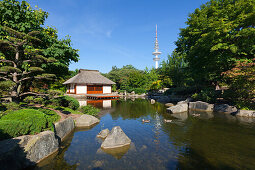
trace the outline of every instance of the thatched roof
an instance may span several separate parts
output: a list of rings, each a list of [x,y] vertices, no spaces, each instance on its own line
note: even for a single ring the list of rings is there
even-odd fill
[[[95,84],[99,84],[108,85],[117,84],[107,78],[101,75],[99,71],[97,70],[92,70],[80,69],[78,74],[75,76],[64,82],[63,84]]]

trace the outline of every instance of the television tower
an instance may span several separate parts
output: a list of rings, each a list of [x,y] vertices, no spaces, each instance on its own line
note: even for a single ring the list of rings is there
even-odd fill
[[[159,47],[157,37],[157,24],[156,27],[156,34],[155,45],[154,50],[155,48],[155,52],[151,53],[156,57],[152,59],[155,61],[155,68],[157,69],[159,65],[159,62],[160,58],[158,56],[162,53],[158,51]]]

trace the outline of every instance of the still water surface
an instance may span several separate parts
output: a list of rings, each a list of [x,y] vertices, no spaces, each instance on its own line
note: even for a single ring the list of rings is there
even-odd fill
[[[100,116],[100,123],[95,126],[91,129],[76,129],[74,133],[70,135],[62,145],[60,151],[38,165],[37,169],[139,169],[229,169],[255,169],[255,122],[251,119],[238,119],[234,117],[219,113],[207,113],[199,112],[200,116],[196,117],[192,116],[192,113],[185,113],[173,115],[166,113],[166,109],[163,104],[158,103],[151,105],[148,100],[140,99],[134,101],[130,100],[124,101],[125,100],[112,101],[111,108],[104,109]],[[126,134],[132,141],[131,146],[115,152],[107,153],[100,149],[102,141],[95,137],[101,130],[107,128],[110,130],[115,126],[120,126]],[[165,123],[163,119],[171,119],[172,123]],[[150,123],[142,123],[142,119],[150,120]]]

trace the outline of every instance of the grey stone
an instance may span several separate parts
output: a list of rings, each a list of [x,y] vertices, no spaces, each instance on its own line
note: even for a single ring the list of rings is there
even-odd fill
[[[101,146],[101,148],[106,149],[110,149],[117,148],[125,146],[130,145],[131,141],[128,137],[122,130],[120,127],[121,126],[117,126],[113,127],[111,131],[104,141]]]
[[[22,169],[33,165],[58,150],[59,144],[58,140],[55,136],[54,132],[50,131],[46,131],[40,133],[36,135],[28,135],[22,136],[15,138],[4,140],[0,142],[0,169]]]
[[[108,135],[110,131],[108,130],[110,129],[105,129],[101,131],[97,136],[97,137],[102,138],[106,138]]]
[[[233,106],[229,106],[228,104],[223,104],[219,105],[214,105],[214,111],[217,112],[229,113],[230,114],[236,112],[237,112],[237,108]]]
[[[245,117],[250,117],[255,118],[255,111],[253,110],[238,110],[236,116]]]
[[[135,92],[133,91],[129,94],[134,95],[135,95]]]
[[[100,122],[100,121],[99,119],[95,117],[90,115],[85,114],[81,116],[80,117],[75,119],[75,126],[78,127],[90,127]]]
[[[187,112],[188,110],[188,104],[186,103],[181,103],[183,104],[178,104],[178,105],[167,108],[167,111],[169,111],[174,114],[176,113]]]
[[[71,132],[72,132],[75,127],[73,118],[70,117],[60,122],[55,123],[55,132],[56,134],[61,140]]]
[[[151,104],[155,104],[155,100],[153,99],[150,100]]]
[[[38,162],[42,159],[48,156],[54,152],[58,150],[59,144],[59,142],[55,136],[54,132],[50,131],[45,131],[33,136],[28,140],[28,141],[24,143],[24,149],[27,154],[26,156],[27,158],[28,159],[33,162]],[[23,145],[22,143],[21,145]]]
[[[177,105],[182,104],[189,103],[186,101],[179,101],[177,104]]]
[[[165,106],[168,107],[174,106],[174,104],[172,103],[166,103]]]
[[[214,106],[215,105],[211,104],[205,102],[199,101],[195,101],[197,102],[189,102],[189,109],[194,110],[207,111],[212,112],[214,108]]]

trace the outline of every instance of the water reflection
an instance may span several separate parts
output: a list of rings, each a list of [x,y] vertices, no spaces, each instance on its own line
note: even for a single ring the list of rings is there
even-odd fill
[[[111,106],[112,100],[90,100],[78,99],[78,101],[81,107],[82,106],[87,106],[88,104],[94,106],[94,107],[103,108],[111,108],[112,104]]]
[[[95,168],[100,169],[254,169],[255,165],[255,124],[253,120],[240,118],[220,113],[194,112],[186,112],[179,114],[172,114],[166,113],[166,109],[163,104],[157,103],[151,105],[149,101],[140,99],[133,100],[123,100],[111,101],[112,108],[107,110],[101,117],[101,122],[90,130],[81,130],[75,132],[69,142],[58,155],[42,165],[40,169],[64,169],[91,169]],[[102,141],[95,137],[101,130],[106,128],[111,129],[115,126],[120,126],[125,133],[132,141],[129,149],[117,152],[106,152],[100,149]],[[142,123],[142,119],[151,120],[149,123]],[[165,123],[163,119],[172,120],[172,123]],[[199,114],[199,116],[193,116],[193,114]]]

